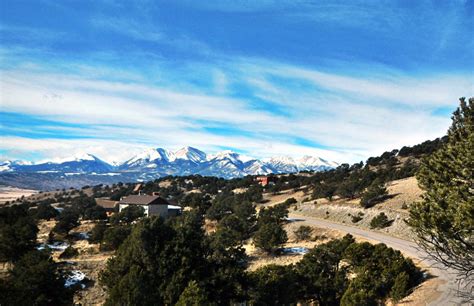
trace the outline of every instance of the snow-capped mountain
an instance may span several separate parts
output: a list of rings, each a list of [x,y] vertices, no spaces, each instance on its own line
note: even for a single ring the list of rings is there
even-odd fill
[[[10,183],[15,174],[21,174],[21,181],[27,180],[29,184],[16,184],[22,187],[32,187],[43,186],[38,182],[51,181],[57,180],[57,186],[65,187],[66,183],[62,184],[67,178],[67,186],[77,187],[81,184],[91,184],[133,181],[146,181],[169,175],[187,175],[196,174],[229,178],[239,177],[247,175],[264,175],[272,173],[291,173],[305,170],[316,171],[323,171],[337,167],[337,163],[328,161],[318,157],[310,156],[305,156],[299,159],[286,156],[279,156],[261,160],[242,155],[231,151],[224,151],[209,155],[204,152],[192,147],[185,147],[176,151],[171,151],[161,148],[154,148],[145,150],[120,164],[111,165],[91,154],[83,153],[67,158],[34,164],[17,161],[10,161],[0,162],[0,184],[6,184],[7,178]],[[41,175],[49,175],[42,179]]]
[[[32,163],[27,161],[16,160],[10,161],[11,160],[0,161],[0,172],[15,171],[17,167],[19,167],[27,165],[32,165]]]
[[[113,166],[112,166],[93,155],[85,153],[83,153],[64,159],[58,159],[51,161],[34,164],[26,162],[6,162],[9,164],[2,165],[1,171],[18,172],[54,173],[70,173],[79,174],[108,172],[113,170]],[[3,169],[6,165],[10,169]]]

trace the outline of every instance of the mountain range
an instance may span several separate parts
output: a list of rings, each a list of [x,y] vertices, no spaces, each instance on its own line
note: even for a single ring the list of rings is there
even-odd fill
[[[80,187],[87,184],[93,184],[138,181],[146,181],[169,175],[185,175],[198,174],[206,176],[213,176],[227,178],[239,177],[247,175],[263,175],[273,173],[292,173],[302,171],[325,171],[338,166],[338,164],[318,157],[307,156],[297,159],[286,156],[279,156],[261,160],[241,155],[231,151],[223,151],[216,154],[209,154],[192,147],[185,147],[174,152],[161,148],[154,148],[148,149],[118,165],[112,165],[91,154],[84,153],[65,159],[39,163],[34,163],[22,161],[8,161],[0,162],[0,184],[18,187],[46,190],[57,188]]]

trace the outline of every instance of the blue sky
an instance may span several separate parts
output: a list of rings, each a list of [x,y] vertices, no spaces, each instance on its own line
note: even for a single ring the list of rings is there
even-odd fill
[[[355,162],[391,149],[414,144],[444,135],[450,123],[450,114],[456,107],[460,96],[474,96],[474,1],[117,1],[8,1],[2,1],[0,12],[0,119],[2,135],[0,149],[1,159],[32,159],[36,161],[85,152],[93,153],[107,161],[122,161],[147,147],[179,148],[188,145],[210,152],[231,149],[254,157],[315,155],[341,162]]]

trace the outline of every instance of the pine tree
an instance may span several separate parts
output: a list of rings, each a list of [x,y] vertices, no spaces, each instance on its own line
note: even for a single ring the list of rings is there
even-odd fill
[[[213,305],[208,300],[206,296],[204,291],[201,289],[196,281],[190,281],[188,285],[180,296],[178,301],[175,306],[192,306]]]
[[[411,225],[418,237],[418,242],[434,259],[456,270],[461,278],[469,283],[474,281],[474,144],[474,98],[470,98],[468,102],[461,97],[459,108],[453,113],[451,126],[449,130],[447,143],[424,160],[418,173],[417,178],[422,189],[426,191],[422,201],[412,206],[408,223]]]
[[[287,242],[288,238],[286,232],[281,225],[276,222],[269,222],[261,225],[257,231],[254,236],[254,245],[258,248],[268,253],[272,253],[278,248]]]

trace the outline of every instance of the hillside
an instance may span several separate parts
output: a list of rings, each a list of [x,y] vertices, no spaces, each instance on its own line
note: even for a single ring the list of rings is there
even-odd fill
[[[236,238],[245,254],[246,270],[250,273],[259,273],[271,264],[283,265],[289,269],[302,261],[310,250],[330,244],[345,235],[343,231],[322,228],[304,220],[312,218],[320,219],[409,239],[411,234],[404,221],[407,216],[407,208],[414,202],[419,200],[422,193],[413,174],[417,169],[420,159],[428,153],[407,153],[407,148],[403,154],[396,150],[368,160],[366,164],[341,165],[335,169],[322,172],[304,172],[293,174],[270,175],[270,184],[263,186],[252,176],[227,180],[220,178],[196,175],[163,177],[142,185],[141,193],[158,192],[161,196],[189,211],[202,212],[205,219],[203,226],[205,233],[222,243],[230,243]],[[73,266],[67,266],[66,271],[83,274],[85,278],[79,282],[83,288],[75,290],[74,301],[81,303],[103,303],[108,295],[99,284],[99,275],[108,268],[104,261],[111,256],[126,236],[121,237],[120,231],[125,230],[128,236],[133,224],[117,223],[114,218],[107,218],[107,223],[86,218],[94,212],[100,212],[94,199],[105,198],[116,200],[135,193],[136,183],[119,183],[108,185],[85,186],[80,189],[67,189],[33,194],[9,203],[16,204],[34,211],[50,205],[62,211],[58,218],[66,211],[84,216],[79,221],[70,227],[66,235],[57,233],[58,221],[41,221],[38,242],[53,246],[53,259],[64,265],[64,260],[60,258],[68,245],[78,252],[67,260]],[[277,214],[287,239],[278,245],[276,254],[266,252],[255,245],[260,219],[268,213]],[[387,188],[387,194],[369,207],[362,207],[360,201],[375,181]],[[430,296],[435,299],[437,287],[442,284],[434,281],[427,281],[422,283],[408,301],[408,305],[416,305],[421,303],[418,290],[423,290],[423,297]],[[245,230],[231,222],[232,218],[243,213],[250,227]],[[371,222],[383,212],[389,220],[379,228],[372,228]],[[295,235],[304,226],[309,227],[309,234],[305,239]],[[97,240],[95,233],[100,226],[110,233]],[[368,240],[357,236],[357,244]],[[238,232],[218,234],[227,229]],[[284,218],[289,213],[290,218]]]

